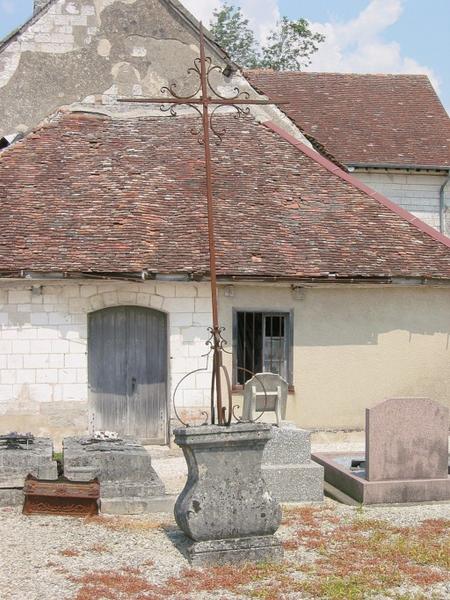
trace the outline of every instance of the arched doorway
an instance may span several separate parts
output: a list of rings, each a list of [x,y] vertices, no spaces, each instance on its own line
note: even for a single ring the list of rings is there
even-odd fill
[[[164,313],[144,307],[126,306],[118,306],[104,309],[89,314],[88,323],[88,367],[90,412],[96,430],[115,431],[122,435],[129,435],[147,444],[166,444],[168,439],[168,404],[167,399],[168,377],[167,319]]]

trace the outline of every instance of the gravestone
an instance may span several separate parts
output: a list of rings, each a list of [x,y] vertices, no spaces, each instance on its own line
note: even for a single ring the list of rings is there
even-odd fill
[[[323,500],[323,467],[311,461],[311,451],[310,432],[296,427],[296,425],[283,420],[285,418],[288,392],[288,384],[280,375],[272,373],[259,373],[246,382],[244,389],[243,421],[262,420],[268,412],[275,412],[278,426],[272,426],[272,437],[265,446],[262,464],[262,474],[273,497],[279,502],[307,502]]]
[[[366,476],[369,481],[442,479],[448,477],[448,453],[449,409],[427,398],[397,398],[387,400],[376,406],[366,410]]]
[[[47,438],[34,438],[27,443],[0,443],[0,506],[13,506],[22,505],[24,498],[23,490],[26,477],[30,474],[39,479],[46,480],[54,480],[58,479],[57,464],[53,459],[53,442]]]
[[[366,410],[366,455],[343,453],[315,453],[312,458],[325,468],[325,480],[330,494],[346,502],[351,499],[364,504],[385,504],[450,501],[450,481],[448,459],[449,409],[427,398],[396,398],[387,400],[372,408]]]
[[[72,438],[64,438],[63,444],[64,454],[64,474],[70,481],[91,481],[97,477],[100,482],[100,504],[102,512],[113,514],[138,514],[149,512],[165,511],[172,508],[175,499],[165,496],[165,487],[152,466],[150,455],[143,446],[130,439],[115,439],[105,440],[89,438]]]
[[[272,438],[265,447],[263,458],[262,474],[273,497],[280,502],[323,502],[324,468],[311,460],[311,449],[310,432],[297,428],[295,424],[283,422],[280,427],[272,426]]]

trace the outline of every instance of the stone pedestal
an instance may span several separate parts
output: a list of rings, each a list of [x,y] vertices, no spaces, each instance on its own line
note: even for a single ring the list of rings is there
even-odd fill
[[[53,459],[53,444],[51,440],[46,438],[35,438],[34,442],[26,446],[25,444],[13,449],[1,446],[0,451],[0,506],[14,506],[21,505],[24,499],[23,490],[26,476],[30,474],[39,479],[46,480],[54,480],[58,479],[57,464]]]
[[[175,518],[180,528],[190,540],[188,551],[191,562],[197,566],[232,563],[253,562],[272,562],[282,559],[282,547],[274,535],[281,522],[281,508],[269,493],[261,473],[261,464],[264,447],[271,438],[271,426],[264,424],[236,424],[229,427],[208,426],[176,429],[175,441],[183,450],[188,466],[188,481],[175,506]]]
[[[130,439],[115,441],[94,441],[84,438],[66,438],[63,443],[64,453],[64,476],[73,481],[90,481],[97,477],[100,482],[100,504],[102,513],[117,514],[139,514],[163,509],[166,503],[164,485],[152,467],[150,454],[146,451],[144,447]]]
[[[263,456],[262,474],[273,497],[280,502],[321,502],[324,498],[324,468],[311,460],[311,450],[310,431],[299,429],[293,424],[284,421],[280,427],[272,426],[272,438],[266,445]]]

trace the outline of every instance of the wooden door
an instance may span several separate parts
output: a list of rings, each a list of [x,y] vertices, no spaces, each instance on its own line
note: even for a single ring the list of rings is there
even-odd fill
[[[130,435],[144,443],[153,444],[167,444],[168,407],[167,400],[167,329],[166,316],[161,312],[141,307],[121,306],[108,308],[90,314],[88,325],[88,366],[90,410],[96,430],[116,431],[122,435]]]

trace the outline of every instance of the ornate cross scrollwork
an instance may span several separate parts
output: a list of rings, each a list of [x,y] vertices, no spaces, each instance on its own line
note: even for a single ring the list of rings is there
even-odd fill
[[[174,395],[174,409],[178,419],[183,423],[176,407],[175,397],[182,383],[191,375],[209,370],[209,364],[212,355],[211,408],[211,424],[230,425],[234,414],[232,399],[231,379],[223,360],[223,353],[229,353],[225,350],[226,342],[223,337],[224,329],[219,326],[215,232],[215,215],[212,185],[211,133],[217,145],[221,143],[227,130],[218,124],[216,118],[219,111],[224,109],[235,111],[235,118],[248,117],[251,113],[251,105],[269,105],[283,103],[275,100],[252,98],[249,92],[234,88],[230,96],[226,96],[219,92],[212,82],[213,73],[223,74],[223,68],[213,64],[211,57],[206,56],[204,30],[200,23],[200,57],[195,58],[193,66],[188,69],[187,73],[198,78],[193,94],[187,95],[179,94],[177,83],[172,83],[161,88],[162,98],[143,98],[121,99],[120,102],[159,104],[161,110],[173,117],[177,117],[177,106],[187,106],[195,110],[202,117],[202,126],[192,128],[191,133],[196,136],[199,143],[204,146],[205,156],[206,189],[208,212],[208,229],[212,308],[212,327],[208,330],[211,336],[207,342],[209,350],[206,356],[206,368],[198,369],[184,376],[175,388]],[[203,413],[206,417],[205,424],[208,420],[207,413]]]

